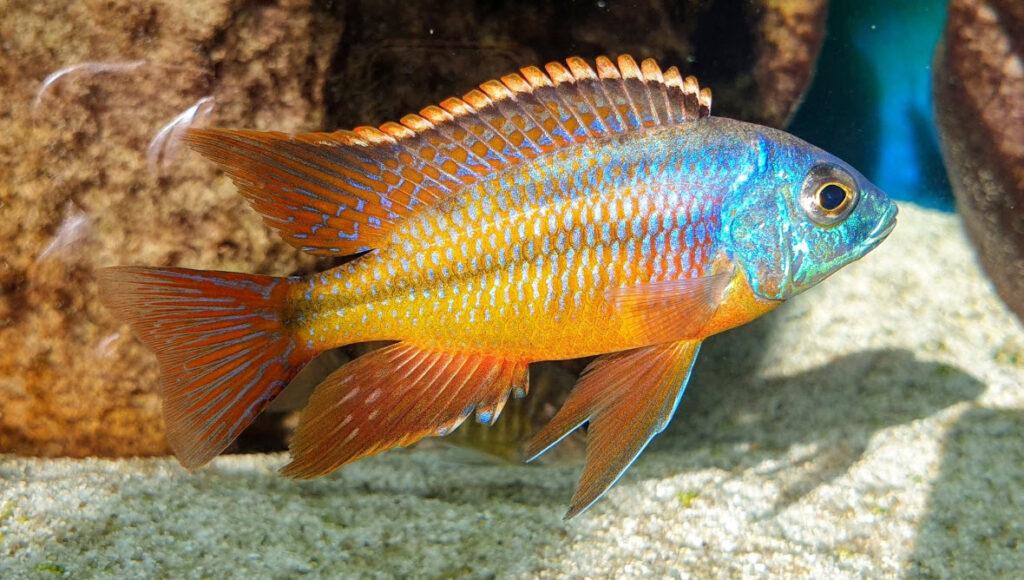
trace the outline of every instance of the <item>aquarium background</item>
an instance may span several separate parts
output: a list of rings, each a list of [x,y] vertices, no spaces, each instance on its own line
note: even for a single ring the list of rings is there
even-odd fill
[[[828,33],[818,63],[814,80],[798,112],[789,127],[791,132],[841,157],[860,169],[873,182],[896,199],[912,201],[925,207],[953,211],[953,196],[942,162],[934,120],[931,85],[933,54],[945,20],[945,2],[941,0],[910,0],[905,2],[834,0],[829,5]]]
[[[333,0],[80,2],[0,0],[0,522],[0,577],[460,577],[482,578],[752,576],[823,577],[1016,577],[1024,570],[1024,444],[1018,436],[1024,423],[1024,328],[998,298],[966,234],[942,166],[932,109],[932,56],[947,13],[946,3],[835,0],[423,2]],[[167,455],[154,359],[96,299],[96,269],[117,264],[177,266],[283,275],[306,274],[335,264],[294,251],[269,230],[217,170],[175,143],[175,128],[190,123],[287,131],[327,130],[388,121],[527,64],[625,52],[678,66],[714,91],[713,113],[783,127],[851,162],[902,204],[898,228],[878,250],[762,319],[707,341],[674,421],[599,505],[570,523],[560,520],[579,473],[585,436],[581,433],[545,465],[522,465],[518,443],[556,410],[586,361],[547,363],[530,369],[539,387],[492,432],[474,424],[447,439],[362,460],[328,477],[300,484],[278,475],[301,406],[320,376],[373,346],[361,345],[327,355],[226,455],[192,474]],[[1024,19],[1014,0],[955,0],[956,14],[1014,40]],[[1005,42],[1008,78],[1020,60],[1019,43]]]

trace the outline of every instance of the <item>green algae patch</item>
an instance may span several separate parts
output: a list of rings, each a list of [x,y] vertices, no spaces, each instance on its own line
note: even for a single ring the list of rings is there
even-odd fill
[[[1024,348],[1017,341],[1011,340],[1006,340],[994,351],[993,358],[997,363],[1024,369]]]
[[[682,508],[690,508],[692,505],[695,499],[699,496],[699,492],[694,492],[680,492],[676,494],[676,499],[679,504]]]
[[[6,523],[14,514],[15,504],[14,500],[8,499],[0,506],[0,524]]]
[[[34,571],[44,573],[50,573],[54,574],[65,575],[67,572],[66,568],[58,564],[50,563],[44,564],[37,564],[33,569]]]

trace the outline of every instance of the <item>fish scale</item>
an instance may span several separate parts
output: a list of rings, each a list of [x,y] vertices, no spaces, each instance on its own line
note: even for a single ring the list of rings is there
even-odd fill
[[[895,225],[896,208],[885,195],[842,161],[781,131],[710,116],[711,93],[674,69],[625,57],[596,59],[596,70],[580,58],[524,69],[392,123],[332,133],[289,134],[218,129],[187,131],[191,146],[223,167],[255,210],[293,246],[320,255],[362,254],[341,267],[301,279],[168,268],[112,268],[101,273],[101,295],[156,354],[160,362],[168,439],[184,466],[199,467],[225,448],[316,353],[346,343],[385,339],[398,342],[355,359],[329,375],[312,394],[291,444],[292,460],[282,472],[297,479],[320,476],[367,455],[452,431],[473,414],[480,423],[493,424],[509,397],[527,394],[529,362],[598,354],[560,409],[527,445],[527,456],[535,457],[587,422],[587,460],[566,516],[571,518],[592,504],[617,480],[674,413],[703,338],[755,319],[876,247]]]
[[[644,345],[623,331],[615,319],[594,316],[607,309],[602,292],[614,284],[625,286],[704,275],[715,255],[716,199],[707,185],[693,192],[675,191],[674,177],[679,174],[682,146],[695,138],[678,131],[677,143],[655,148],[649,143],[664,141],[663,135],[646,134],[596,146],[579,146],[559,154],[563,159],[530,162],[476,185],[463,204],[444,205],[397,229],[389,243],[375,252],[373,258],[340,267],[347,275],[315,274],[312,297],[295,298],[297,312],[324,310],[328,313],[299,326],[298,332],[311,338],[320,350],[355,341],[400,339],[423,345],[464,346],[475,350],[506,349],[526,359],[574,357],[603,352],[611,344],[616,351]],[[686,254],[667,254],[659,238],[688,239]],[[510,335],[504,329],[526,315],[535,320],[530,331]],[[455,298],[468,287],[476,289],[466,302]],[[586,159],[620,159],[603,167]],[[596,320],[593,324],[565,325],[566,320]],[[551,299],[533,288],[553,288]],[[479,217],[471,233],[466,231],[472,216]],[[482,244],[472,244],[471,235],[478,232]],[[636,160],[635,151],[655,150]],[[487,306],[467,309],[466,304]],[[549,253],[538,252],[547,245]]]

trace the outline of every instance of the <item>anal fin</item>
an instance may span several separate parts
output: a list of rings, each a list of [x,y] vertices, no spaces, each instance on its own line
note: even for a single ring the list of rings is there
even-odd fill
[[[365,355],[335,371],[314,392],[305,410],[291,446],[292,461],[284,467],[283,473],[294,478],[306,479],[323,475],[359,458],[392,448],[411,444],[426,436],[445,434],[453,430],[475,411],[480,422],[492,423],[510,393],[526,392],[528,362],[504,359],[480,353],[437,351],[399,343]]]
[[[570,519],[588,508],[612,486],[639,455],[654,436],[664,429],[674,412],[684,390],[701,342],[695,340],[656,345],[601,356],[588,366],[569,398],[556,415],[527,445],[528,461],[535,459],[588,420],[586,463],[565,519]]]

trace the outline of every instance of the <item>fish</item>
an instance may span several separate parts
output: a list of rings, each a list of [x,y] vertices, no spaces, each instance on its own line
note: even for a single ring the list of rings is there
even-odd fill
[[[319,477],[366,456],[451,432],[473,415],[480,424],[492,425],[509,399],[527,396],[530,362],[595,356],[555,415],[525,446],[530,461],[586,424],[585,464],[564,518],[576,517],[604,495],[670,420],[683,394],[703,339],[760,317],[878,246],[896,225],[897,207],[887,196],[847,163],[783,131],[711,115],[711,93],[693,78],[626,55],[526,67],[392,123],[326,133],[287,133],[213,128],[188,130],[184,140],[227,173],[254,210],[288,243],[313,255],[358,257],[333,269],[298,278],[176,268],[112,267],[97,274],[101,299],[154,352],[159,363],[167,441],[182,465],[196,470],[223,451],[314,355],[337,346],[368,341],[396,341],[339,367],[316,387],[301,415],[282,474],[299,480]]]
[[[531,364],[529,382],[529,396],[521,399],[510,398],[493,424],[483,424],[475,421],[465,422],[460,427],[439,440],[443,443],[469,449],[491,460],[508,464],[518,463],[526,459],[526,444],[534,433],[551,419],[565,401],[578,375],[551,362]],[[534,462],[550,464],[574,463],[582,459],[585,446],[585,433],[579,429],[561,440],[558,446],[548,450],[541,456],[534,458]]]
[[[537,363],[530,365],[529,396],[521,399],[511,398],[492,424],[484,424],[473,421],[465,422],[457,429],[441,438],[420,440],[417,444],[427,448],[452,447],[467,450],[465,454],[457,454],[464,464],[516,464],[525,460],[525,444],[536,431],[550,420],[564,401],[588,359]],[[298,421],[298,413],[307,403],[312,390],[338,367],[355,357],[392,344],[388,341],[359,343],[320,354],[310,362],[266,408],[261,416],[243,432],[230,448],[230,452],[245,453],[272,451],[287,447]],[[565,464],[582,462],[585,445],[585,429],[571,434],[534,461],[541,464]]]

